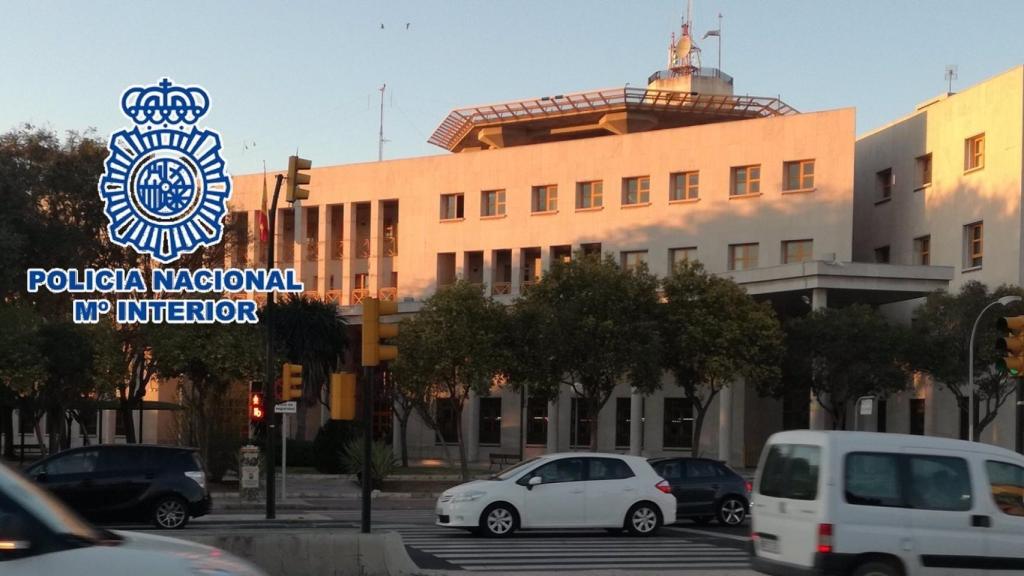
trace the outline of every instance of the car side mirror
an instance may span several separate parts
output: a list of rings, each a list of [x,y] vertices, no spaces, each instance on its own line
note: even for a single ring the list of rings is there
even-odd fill
[[[528,490],[532,490],[534,486],[542,485],[543,481],[542,477],[538,476],[534,476],[529,479],[527,486]]]

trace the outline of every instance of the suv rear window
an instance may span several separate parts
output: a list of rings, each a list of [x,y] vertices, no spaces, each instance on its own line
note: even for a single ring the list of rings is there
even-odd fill
[[[765,496],[801,500],[817,500],[820,457],[820,447],[809,445],[785,444],[771,445],[763,467],[759,487],[759,493]]]

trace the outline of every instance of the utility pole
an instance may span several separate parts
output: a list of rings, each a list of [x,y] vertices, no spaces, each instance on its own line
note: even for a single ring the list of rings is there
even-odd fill
[[[378,157],[378,161],[382,161],[383,157],[383,150],[385,139],[384,140],[383,124],[384,102],[384,96],[386,88],[386,83],[379,88],[380,96],[380,105],[379,128]]]
[[[275,519],[276,515],[275,486],[275,429],[277,414],[271,410],[270,417],[266,418],[267,426],[265,437],[266,448],[264,453],[266,473],[266,520]],[[274,332],[272,322],[273,316],[274,292],[270,290],[267,294],[267,301],[264,311],[264,322],[267,330],[266,341],[266,369],[264,383],[264,406],[272,406],[275,401],[275,374],[273,356],[274,347],[273,338]],[[277,208],[281,186],[284,179],[283,175],[278,173],[268,218],[268,228],[267,257],[266,268],[268,272],[274,268],[275,229]]]

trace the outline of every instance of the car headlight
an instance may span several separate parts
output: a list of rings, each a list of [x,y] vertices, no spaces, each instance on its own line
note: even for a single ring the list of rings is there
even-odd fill
[[[474,501],[485,495],[487,493],[480,491],[470,491],[459,494],[454,495],[451,501],[454,502],[469,502]]]

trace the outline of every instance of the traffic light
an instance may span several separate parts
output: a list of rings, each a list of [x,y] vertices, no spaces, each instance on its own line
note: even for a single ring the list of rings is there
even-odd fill
[[[287,180],[286,198],[289,203],[293,203],[297,200],[306,200],[309,196],[309,189],[300,187],[309,184],[311,178],[309,174],[302,173],[303,170],[309,170],[311,167],[311,161],[294,155],[289,157]]]
[[[330,416],[332,420],[354,420],[356,412],[356,375],[353,373],[332,373],[330,380]]]
[[[258,424],[264,421],[265,415],[265,409],[263,393],[261,392],[254,391],[250,392],[249,407],[249,419],[251,424]]]
[[[381,361],[394,360],[399,352],[396,345],[382,345],[379,340],[398,337],[399,328],[397,324],[380,324],[380,317],[390,315],[397,314],[397,302],[382,302],[378,298],[368,297],[363,299],[362,342],[362,366],[377,366]]]
[[[1006,371],[1013,376],[1019,376],[1024,370],[1024,316],[998,318],[997,327],[1001,335],[996,342],[996,350],[1002,356],[997,362],[998,367]]]
[[[282,371],[281,402],[286,402],[291,400],[300,398],[302,394],[302,365],[284,363]]]

